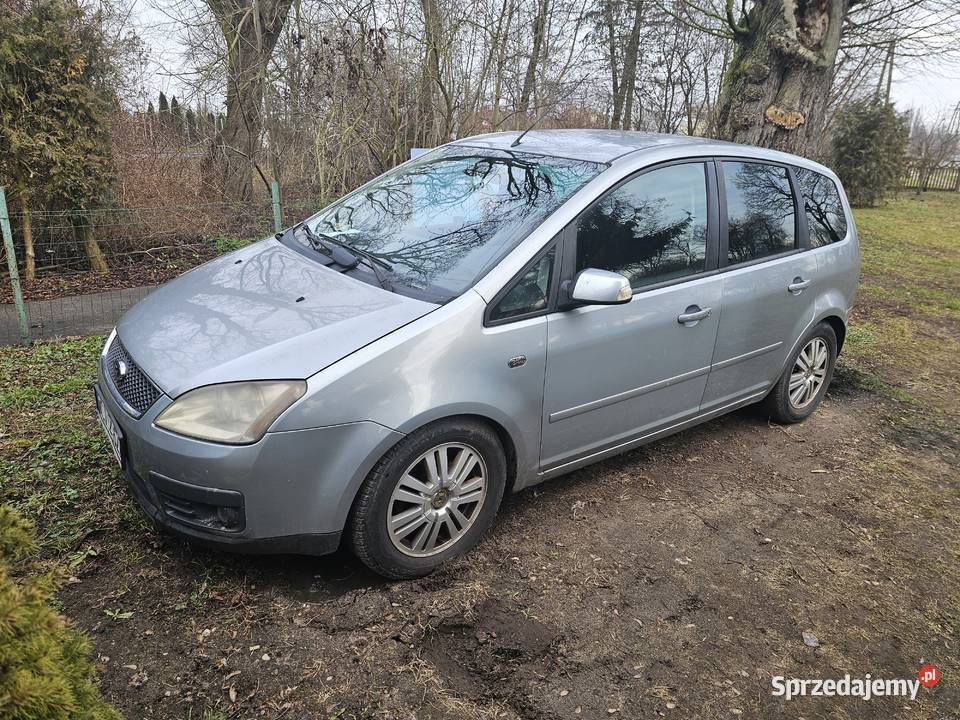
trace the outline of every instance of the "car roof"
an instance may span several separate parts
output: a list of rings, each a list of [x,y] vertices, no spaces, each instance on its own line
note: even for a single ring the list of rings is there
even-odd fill
[[[808,159],[773,150],[701,137],[643,132],[596,129],[548,129],[528,131],[515,148],[511,145],[522,133],[518,131],[501,132],[474,136],[457,140],[450,144],[456,145],[518,151],[610,164],[633,153],[657,149],[676,148],[678,157],[700,154],[764,159],[807,167],[834,176],[830,169]]]

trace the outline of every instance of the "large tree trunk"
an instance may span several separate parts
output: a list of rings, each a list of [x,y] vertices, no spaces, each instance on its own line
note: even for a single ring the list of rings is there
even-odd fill
[[[491,122],[492,130],[498,130],[500,122],[500,106],[503,92],[502,87],[505,66],[507,62],[507,48],[514,10],[514,3],[503,0],[501,12],[496,35],[496,47],[490,51],[496,54],[494,81],[493,102]]]
[[[777,149],[804,155],[816,155],[822,152],[820,129],[832,82],[841,29],[851,0],[758,0],[744,22],[737,23],[729,18],[735,34],[734,54],[726,70],[717,109],[717,132],[722,139]]]
[[[443,41],[443,22],[437,0],[421,0],[421,8],[424,18],[424,31],[425,53],[423,67],[420,80],[420,117],[418,121],[419,133],[419,146],[432,148],[435,144],[448,142],[453,128],[453,105],[446,88],[441,72],[440,52]],[[443,107],[442,118],[437,118],[435,98],[438,91]]]
[[[644,15],[643,0],[636,0],[634,10],[634,22],[624,55],[624,66],[621,85],[622,101],[620,105],[622,109],[622,128],[629,131],[632,126],[633,105],[636,88],[636,77],[640,35],[643,25]]]
[[[205,165],[205,178],[216,189],[231,199],[247,201],[254,196],[254,178],[259,175],[268,191],[269,184],[257,162],[261,153],[261,137],[264,121],[262,108],[267,66],[293,0],[208,0],[209,6],[215,15],[225,39],[227,50],[227,68],[226,119],[216,135]]]
[[[518,121],[526,126],[530,100],[536,83],[536,71],[543,47],[549,4],[548,0],[539,0],[532,28],[532,46],[521,91],[518,109]]]
[[[620,90],[620,83],[617,48],[616,25],[614,20],[612,0],[607,0],[603,5],[603,15],[607,36],[613,105],[610,122],[610,128],[619,128],[622,111],[622,96]]]

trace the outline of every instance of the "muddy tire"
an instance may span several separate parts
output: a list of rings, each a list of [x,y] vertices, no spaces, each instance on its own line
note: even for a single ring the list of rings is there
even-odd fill
[[[813,413],[826,393],[833,376],[837,353],[837,340],[835,332],[828,323],[822,322],[816,326],[805,336],[798,349],[788,362],[782,375],[763,403],[764,408],[771,418],[781,423],[788,424],[800,422]]]
[[[493,521],[503,496],[506,480],[506,460],[504,451],[494,431],[482,422],[463,419],[436,422],[412,433],[391,449],[375,466],[362,485],[351,512],[348,535],[354,552],[361,561],[377,573],[391,579],[413,578],[428,574],[449,560],[463,554],[476,545]]]

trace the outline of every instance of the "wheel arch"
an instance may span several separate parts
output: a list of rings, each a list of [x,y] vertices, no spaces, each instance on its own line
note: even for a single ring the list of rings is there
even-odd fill
[[[835,314],[831,314],[820,319],[820,322],[825,322],[831,326],[837,338],[837,355],[839,356],[843,346],[847,330],[846,324],[842,318]]]
[[[458,420],[468,420],[484,424],[495,433],[503,448],[505,454],[507,473],[505,488],[505,495],[512,492],[516,486],[519,475],[519,462],[520,454],[523,450],[519,448],[515,434],[502,422],[489,413],[474,408],[469,410],[462,409],[445,413],[433,412],[412,418],[396,430],[401,434],[389,444],[376,449],[374,455],[364,465],[367,469],[351,484],[348,504],[344,502],[343,523],[347,523],[356,503],[360,488],[371,470],[381,458],[389,452],[407,436],[433,424]]]
[[[809,333],[818,325],[825,322],[831,326],[837,338],[837,355],[839,355],[846,333],[846,324],[841,315],[836,311],[828,311],[817,316],[804,330],[796,339],[790,349],[781,367],[780,372],[782,374],[800,348]],[[772,389],[776,382],[769,387]]]
[[[447,413],[432,412],[427,415],[414,418],[399,429],[405,436],[434,424],[459,420],[466,420],[480,423],[486,425],[495,433],[503,448],[506,460],[507,474],[505,489],[505,495],[513,491],[517,480],[519,463],[518,444],[515,434],[517,430],[511,431],[504,420],[493,417],[496,413],[484,411],[478,408],[468,408],[457,409],[449,408]]]

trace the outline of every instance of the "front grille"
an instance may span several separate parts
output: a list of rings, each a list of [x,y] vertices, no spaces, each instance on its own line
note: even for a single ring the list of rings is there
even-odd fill
[[[160,391],[135,363],[121,342],[118,336],[115,336],[104,359],[104,369],[120,396],[138,417],[148,410],[160,397]],[[121,374],[121,367],[126,370]]]

